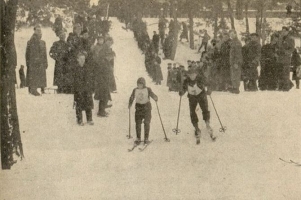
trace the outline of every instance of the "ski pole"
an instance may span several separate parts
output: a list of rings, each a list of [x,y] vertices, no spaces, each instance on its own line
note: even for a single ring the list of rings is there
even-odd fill
[[[177,134],[181,132],[181,131],[182,130],[178,129],[179,119],[180,114],[181,102],[182,96],[180,96],[180,99],[178,111],[177,124],[176,128],[172,130],[174,131],[172,132],[175,132]]]
[[[226,126],[223,126],[219,116],[216,109],[213,101],[211,95],[209,95],[210,98],[215,111],[218,118],[219,122],[221,126],[221,128],[219,130],[220,132],[224,132],[225,134],[226,128],[227,130]]]
[[[132,138],[131,133],[131,119],[130,108],[129,111],[129,135],[127,135],[128,139],[131,139]]]
[[[170,141],[167,137],[163,124],[160,113],[157,102],[156,100],[156,105],[158,113],[160,120],[163,130],[165,137],[166,138],[164,138],[166,142],[170,142]]]

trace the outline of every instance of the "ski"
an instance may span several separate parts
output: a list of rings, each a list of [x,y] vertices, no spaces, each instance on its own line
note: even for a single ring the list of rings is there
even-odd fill
[[[135,148],[139,146],[139,144],[134,144],[132,148],[128,149],[128,152],[132,152]]]
[[[290,162],[298,166],[301,166],[301,163],[296,162],[292,160],[290,160]]]
[[[139,148],[140,152],[144,151],[152,142],[154,140],[151,140],[151,142],[150,140],[148,144],[144,144],[142,148]]]
[[[216,136],[213,135],[213,131],[210,127],[210,129],[207,129],[211,139],[213,142],[216,141]]]
[[[278,159],[284,162],[289,164],[293,164],[297,166],[301,166],[301,163],[296,162],[292,160],[287,161],[289,160],[285,160],[281,158]]]

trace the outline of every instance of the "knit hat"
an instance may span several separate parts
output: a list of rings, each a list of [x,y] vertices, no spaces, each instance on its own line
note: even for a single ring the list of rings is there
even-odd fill
[[[137,86],[138,84],[142,84],[145,88],[146,85],[146,82],[144,78],[143,77],[139,77],[141,78],[138,78],[137,82]]]

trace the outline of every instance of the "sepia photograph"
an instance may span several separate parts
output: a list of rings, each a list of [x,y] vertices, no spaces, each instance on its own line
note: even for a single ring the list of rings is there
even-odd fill
[[[301,0],[0,0],[0,34],[1,143],[0,200],[297,200],[301,199],[301,92],[300,88],[301,70]]]

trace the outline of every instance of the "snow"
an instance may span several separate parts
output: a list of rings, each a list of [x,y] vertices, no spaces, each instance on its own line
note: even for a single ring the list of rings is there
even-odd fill
[[[301,161],[300,140],[301,123],[300,90],[293,89],[288,92],[267,91],[263,92],[242,92],[238,95],[215,91],[211,95],[223,124],[227,127],[226,133],[219,133],[220,126],[209,98],[209,108],[211,112],[211,123],[215,133],[218,137],[216,142],[212,142],[205,129],[200,110],[198,111],[202,133],[201,144],[196,145],[192,126],[190,122],[188,101],[185,95],[182,100],[181,113],[179,127],[182,131],[177,136],[171,131],[176,125],[179,97],[177,93],[168,92],[166,85],[167,64],[171,60],[163,60],[161,65],[165,80],[161,86],[154,85],[146,74],[144,63],[144,56],[138,48],[132,32],[123,30],[120,23],[113,17],[113,23],[111,33],[115,43],[113,48],[116,52],[115,71],[118,93],[112,94],[113,102],[109,118],[98,118],[96,114],[99,105],[96,100],[93,112],[94,126],[86,125],[82,128],[76,124],[72,95],[48,93],[40,97],[29,96],[27,89],[17,89],[17,98],[20,127],[24,151],[26,158],[13,166],[11,170],[0,172],[0,179],[4,180],[0,188],[0,199],[46,199],[167,199],[218,199],[227,200],[240,199],[244,200],[263,199],[299,199],[301,192],[298,187],[301,183],[301,175],[300,168],[280,161],[279,158]],[[170,142],[164,142],[164,136],[154,100],[152,103],[152,118],[150,138],[155,141],[142,153],[137,149],[130,153],[126,150],[132,147],[134,139],[127,139],[129,114],[127,107],[129,97],[136,84],[136,80],[141,76],[145,77],[148,85],[159,97],[158,105],[165,129]],[[18,57],[18,70],[21,63],[25,64],[25,51],[26,43],[33,31],[24,29],[16,34],[16,41]],[[200,57],[185,45],[179,44],[176,62],[184,62],[188,59],[196,59]],[[42,33],[48,50],[57,39],[51,29],[45,28]],[[52,86],[54,62],[48,56],[47,82],[49,87]],[[134,107],[131,111],[131,132],[135,137]],[[147,19],[150,25],[153,19]]]

